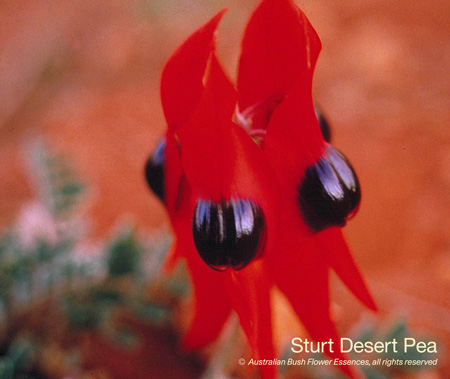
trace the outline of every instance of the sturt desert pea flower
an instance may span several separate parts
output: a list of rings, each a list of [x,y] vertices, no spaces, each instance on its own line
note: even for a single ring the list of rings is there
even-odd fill
[[[329,313],[329,269],[333,269],[357,298],[369,308],[376,308],[344,240],[341,229],[349,217],[356,212],[360,197],[358,180],[350,164],[342,154],[323,138],[312,100],[312,76],[321,45],[318,36],[301,10],[290,0],[263,0],[251,16],[244,34],[236,89],[225,74],[216,55],[215,42],[216,29],[225,11],[220,12],[188,38],[171,57],[164,68],[161,83],[161,97],[168,128],[165,138],[146,164],[146,176],[150,186],[166,206],[176,238],[165,265],[170,269],[180,258],[186,261],[193,288],[193,316],[183,341],[184,347],[192,349],[201,348],[216,339],[233,308],[247,336],[255,359],[274,359],[275,355],[272,339],[270,289],[276,285],[286,296],[311,337],[318,341],[334,340],[337,347],[339,338]],[[261,366],[262,378],[276,378],[275,366]],[[325,352],[330,356],[345,359],[344,355],[336,349]],[[343,366],[343,370],[350,376],[356,375],[351,367]]]

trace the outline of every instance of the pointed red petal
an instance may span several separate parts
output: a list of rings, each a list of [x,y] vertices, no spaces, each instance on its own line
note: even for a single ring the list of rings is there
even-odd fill
[[[231,311],[231,304],[223,275],[213,270],[202,261],[195,248],[192,233],[192,217],[194,210],[194,206],[191,200],[191,193],[190,188],[186,180],[182,180],[177,205],[171,215],[171,219],[175,234],[175,239],[172,249],[172,255],[167,264],[175,262],[181,258],[185,259],[192,287],[192,302],[193,316],[182,343],[186,349],[199,349],[216,339],[220,332]]]
[[[203,91],[203,87],[202,80],[210,54],[214,49],[214,36],[218,25],[226,9],[218,13],[209,21],[188,38],[178,49],[172,56],[167,63],[164,69],[161,80],[161,98],[163,107],[169,130],[174,130],[186,121],[194,109]]]
[[[187,180],[191,186],[194,200],[200,198],[215,201],[228,200],[234,197],[250,199],[259,204],[264,214],[268,232],[266,238],[266,249],[273,249],[278,223],[278,208],[279,198],[278,185],[263,152],[243,130],[231,121],[236,101],[236,93],[231,83],[224,73],[217,60],[213,54],[210,61],[205,79],[205,89],[196,109],[189,122],[179,128],[177,134],[180,142],[182,163]]]
[[[273,346],[270,298],[271,281],[268,278],[264,261],[259,260],[253,262],[243,270],[237,271],[230,270],[226,271],[229,290],[233,303],[234,308],[239,316],[240,322],[251,346],[254,359],[275,359],[275,354]],[[276,366],[264,365],[260,367],[261,378],[266,379],[274,379],[276,376]]]
[[[231,312],[232,306],[228,293],[224,274],[213,270],[206,265],[200,258],[192,244],[186,260],[191,279],[193,294],[193,318],[183,339],[183,347],[190,349],[198,349],[207,345],[216,339],[220,333]]]
[[[264,144],[264,150],[277,173],[282,184],[295,191],[300,182],[307,167],[313,164],[320,158],[325,145],[315,113],[312,98],[311,78],[305,74],[299,77],[295,85],[282,102],[274,111],[269,123]]]
[[[295,235],[295,230],[280,239],[285,242],[280,247],[285,254],[274,261],[275,283],[290,301],[294,310],[310,335],[314,340],[322,342],[333,341],[333,352],[325,347],[325,353],[333,358],[348,359],[346,355],[342,354],[339,349],[340,340],[335,327],[330,317],[329,308],[329,289],[328,266],[326,257],[312,238],[287,238]],[[353,370],[345,366],[341,366],[346,374],[353,376]]]
[[[263,0],[251,17],[246,28],[242,44],[242,53],[239,64],[238,86],[240,111],[245,113],[250,107],[258,107],[262,112],[270,113],[292,87],[299,75],[307,71],[312,72],[321,48],[320,40],[304,14],[291,0]]]
[[[193,211],[192,205],[190,201],[191,195],[191,190],[189,185],[184,178],[183,169],[181,163],[181,158],[178,143],[173,133],[168,132],[166,136],[165,161],[165,190],[166,198],[165,203],[175,236],[167,256],[165,260],[163,268],[166,272],[170,272],[175,266],[179,259],[184,256],[184,251],[186,246],[193,245],[192,234],[191,216]]]
[[[183,182],[183,168],[181,162],[181,157],[179,147],[174,134],[169,131],[166,136],[165,161],[165,191],[166,199],[165,204],[172,222],[174,222],[176,214],[179,210],[182,198],[188,198],[189,194],[189,188],[186,183]]]
[[[200,258],[195,248],[192,233],[192,216],[194,209],[191,199],[191,190],[188,182],[183,177],[178,144],[173,135],[168,135],[166,146],[166,183],[167,191],[166,202],[175,234],[175,238],[170,255],[166,260],[164,268],[168,270],[172,269],[179,258],[185,258],[190,276],[192,287],[192,299],[193,317],[181,344],[187,349],[199,349],[216,339],[231,311],[231,306],[223,276],[209,268]]]
[[[350,253],[341,231],[339,228],[329,228],[318,234],[321,236],[321,242],[323,249],[327,255],[331,267],[355,296],[365,305],[376,312],[377,308],[376,305],[358,268]]]
[[[273,197],[275,193],[273,177],[264,156],[263,152],[241,128],[232,122],[232,118],[236,101],[236,93],[230,81],[225,75],[216,58],[212,55],[208,69],[204,92],[196,110],[187,124],[182,126],[177,133],[180,142],[182,155],[182,163],[188,180],[191,184],[194,195],[216,201],[238,195],[242,197],[255,198],[264,196],[268,197],[269,188]]]
[[[229,157],[231,132],[232,124],[231,120],[235,105],[236,93],[231,83],[225,75],[214,55],[209,58],[205,81],[205,88],[196,108],[188,123],[184,124],[177,132],[181,146],[183,166],[194,193],[198,195],[218,201],[222,182],[226,182],[229,178],[223,177],[231,174],[230,166],[234,157]]]
[[[171,250],[164,263],[163,269],[167,274],[174,269],[176,263],[181,259],[185,259],[191,283],[191,304],[193,315],[182,341],[182,345],[185,349],[192,350],[200,349],[211,343],[217,338],[230,314],[232,308],[225,282],[224,275],[209,268],[200,258],[194,246],[192,238],[190,218],[188,218],[188,222],[178,221],[178,226],[176,236],[176,240],[173,244]]]

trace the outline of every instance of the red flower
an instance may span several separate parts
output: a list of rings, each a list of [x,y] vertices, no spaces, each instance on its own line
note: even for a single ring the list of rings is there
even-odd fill
[[[313,70],[321,47],[319,38],[301,10],[290,0],[263,0],[248,22],[243,40],[236,90],[222,69],[215,52],[215,33],[224,9],[199,29],[178,49],[165,66],[161,83],[161,97],[168,128],[165,140],[163,159],[158,163],[154,154],[146,170],[152,189],[159,180],[164,190],[158,191],[166,206],[177,238],[166,263],[169,269],[180,257],[186,261],[193,286],[194,316],[182,343],[188,348],[201,348],[215,339],[233,309],[237,312],[242,326],[249,340],[255,359],[274,359],[270,302],[270,290],[275,285],[284,293],[312,338],[318,341],[338,340],[338,335],[329,313],[328,269],[333,269],[358,299],[371,309],[375,309],[375,305],[343,239],[340,227],[357,207],[359,196],[356,176],[345,158],[323,139],[313,105],[311,91]],[[261,377],[272,378],[276,375],[274,366],[261,366]],[[335,348],[331,357],[345,358]],[[351,367],[343,366],[345,373],[353,375]]]

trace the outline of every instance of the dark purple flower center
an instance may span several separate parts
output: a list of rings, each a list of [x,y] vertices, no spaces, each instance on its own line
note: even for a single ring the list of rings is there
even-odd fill
[[[264,241],[265,233],[265,221],[261,208],[251,200],[245,199],[232,199],[228,201],[214,202],[210,200],[198,200],[195,208],[193,222],[193,235],[196,248],[201,258],[207,265],[216,270],[223,271],[230,267],[236,270],[241,269],[247,265],[257,256]]]
[[[308,167],[302,180],[298,188],[298,203],[304,219],[307,224],[315,231],[319,231],[331,226],[344,226],[349,218],[355,213],[359,204],[361,196],[360,186],[356,174],[351,165],[344,155],[331,145],[327,145],[324,155],[313,165]]]

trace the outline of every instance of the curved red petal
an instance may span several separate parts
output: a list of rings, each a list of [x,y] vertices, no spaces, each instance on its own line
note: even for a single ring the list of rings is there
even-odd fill
[[[183,338],[182,345],[187,349],[199,349],[216,339],[231,311],[231,306],[223,276],[209,268],[200,258],[195,248],[192,233],[192,216],[194,207],[191,201],[191,190],[189,184],[184,177],[180,156],[178,142],[173,134],[168,133],[166,143],[166,203],[168,211],[175,234],[175,240],[172,245],[172,250],[165,263],[165,270],[171,270],[180,258],[185,258],[192,285],[193,316],[186,333]]]
[[[283,186],[295,191],[302,178],[307,167],[318,161],[324,149],[325,145],[315,113],[312,98],[312,84],[310,76],[304,73],[297,80],[294,86],[282,102],[273,113],[268,126],[264,144],[264,149],[269,160],[276,171]],[[290,200],[296,200],[296,191],[295,197]]]
[[[331,267],[354,295],[357,298],[366,306],[376,312],[377,307],[358,268],[351,254],[340,229],[338,228],[329,228],[320,233],[321,245],[328,258],[329,263]]]
[[[188,349],[198,349],[203,347],[214,341],[220,333],[231,312],[232,306],[228,293],[224,275],[208,267],[200,258],[193,245],[187,254],[187,266],[191,279],[193,294],[193,318],[183,339],[183,346]]]
[[[242,270],[238,271],[229,270],[224,274],[227,274],[228,289],[241,324],[250,344],[254,359],[275,359],[275,354],[273,344],[270,298],[270,291],[272,284],[268,276],[266,267],[264,261],[259,260],[253,262]],[[274,379],[276,376],[276,366],[264,365],[260,367],[261,379]]]
[[[245,114],[249,111],[261,116],[260,112],[267,117],[273,109],[283,98],[292,87],[299,75],[308,72],[312,74],[321,46],[318,36],[302,11],[290,0],[263,0],[259,6],[252,15],[247,25],[242,44],[242,52],[239,64],[238,80],[239,102],[239,110]]]
[[[324,352],[332,358],[349,359],[346,355],[341,353],[339,349],[340,339],[335,327],[330,317],[329,306],[329,269],[326,256],[313,238],[291,237],[297,234],[292,230],[281,239],[284,243],[280,247],[284,252],[283,256],[273,262],[275,278],[275,283],[278,287],[287,297],[296,313],[310,335],[315,341],[326,342],[331,340],[333,344],[331,350],[329,344],[325,346]],[[342,370],[350,376],[354,376],[353,369],[342,365]]]
[[[231,311],[231,303],[223,275],[213,270],[202,261],[195,248],[192,233],[192,217],[194,206],[191,200],[191,190],[186,180],[182,178],[180,186],[176,207],[169,213],[175,234],[175,240],[172,246],[171,256],[167,262],[167,268],[171,268],[180,258],[185,259],[192,287],[192,293],[191,297],[193,313],[192,319],[182,341],[182,345],[187,349],[199,349],[216,339],[220,332]]]
[[[216,58],[212,54],[205,78],[205,86],[203,95],[198,104],[197,108],[188,123],[179,128],[177,134],[180,143],[182,164],[187,180],[192,188],[193,198],[209,199],[216,202],[237,197],[250,199],[256,202],[263,211],[267,226],[266,249],[270,249],[274,246],[278,221],[278,185],[263,152],[242,128],[231,122],[236,102],[236,93],[231,83],[224,73]]]
[[[181,162],[180,150],[174,133],[168,132],[166,136],[165,161],[165,192],[166,196],[165,203],[175,236],[167,256],[165,260],[163,268],[166,272],[170,272],[175,266],[179,259],[185,255],[185,248],[188,246],[193,246],[191,218],[193,207],[190,200],[191,196],[191,189],[188,182],[185,179]]]
[[[215,56],[211,54],[205,76],[205,88],[196,108],[188,122],[180,127],[177,133],[180,142],[182,157],[182,163],[187,177],[192,186],[193,191],[198,195],[216,200],[220,194],[223,182],[229,181],[228,176],[232,174],[233,157],[228,156],[232,153],[231,144],[231,129],[233,125],[231,120],[236,100],[236,93],[231,83],[224,73]]]
[[[204,92],[196,110],[187,124],[182,126],[177,133],[180,141],[183,168],[195,194],[219,201],[222,197],[229,198],[237,191],[243,196],[248,196],[261,190],[257,183],[261,182],[261,176],[268,177],[267,173],[269,169],[263,153],[260,149],[244,131],[232,121],[237,96],[232,84],[223,71],[214,55],[212,55],[205,78],[206,82]]]
[[[210,54],[214,49],[215,42],[214,37],[218,24],[227,9],[223,9],[193,34],[179,47],[166,64],[161,79],[161,99],[169,130],[174,130],[181,125],[187,120],[194,109],[203,91],[203,86],[202,81]]]
[[[165,204],[172,222],[174,222],[176,214],[181,212],[182,198],[189,198],[190,189],[183,179],[183,168],[181,162],[181,156],[179,147],[175,135],[169,131],[166,135],[165,162],[165,191],[166,199]]]
[[[212,270],[200,259],[193,243],[189,219],[185,220],[178,220],[175,229],[176,236],[168,255],[165,260],[163,267],[164,273],[170,273],[180,260],[185,260],[187,270],[189,274],[191,286],[191,301],[192,317],[190,321],[181,343],[182,347],[188,350],[193,350],[200,349],[211,343],[217,338],[230,314],[232,309],[226,286],[224,280],[224,276]]]

